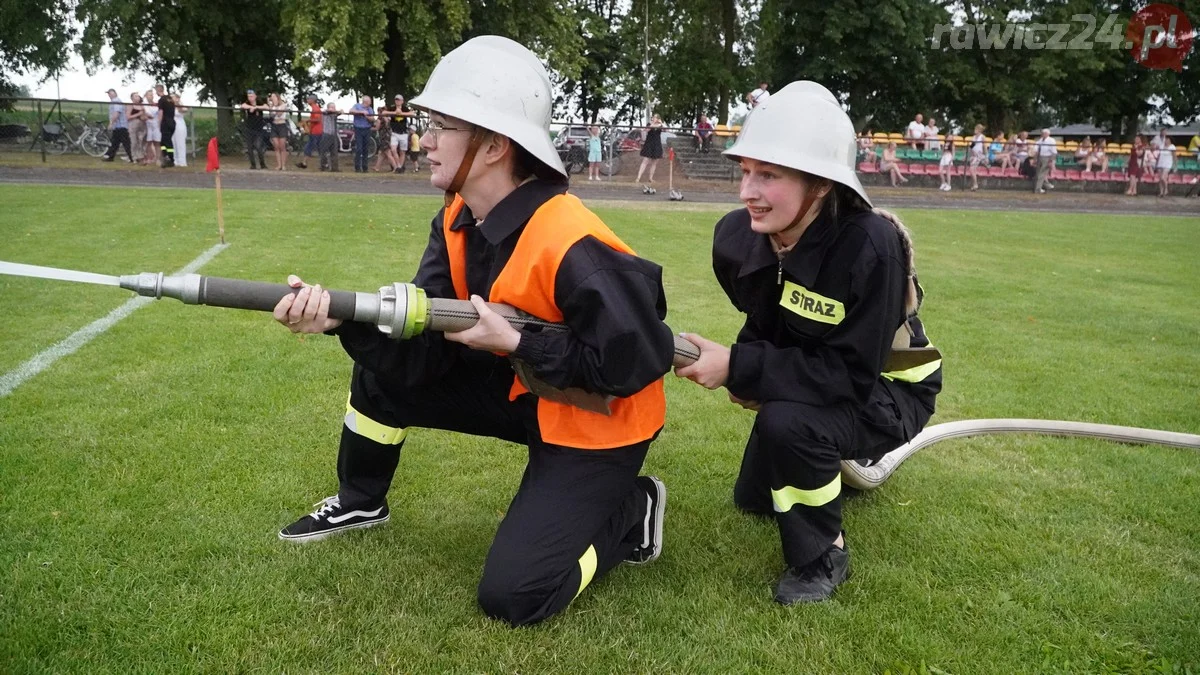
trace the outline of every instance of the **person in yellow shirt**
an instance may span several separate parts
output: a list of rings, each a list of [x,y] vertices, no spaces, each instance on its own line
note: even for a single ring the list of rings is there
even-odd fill
[[[413,163],[413,173],[419,172],[419,162],[421,151],[420,136],[414,127],[410,135],[408,149],[406,153],[407,159]]]

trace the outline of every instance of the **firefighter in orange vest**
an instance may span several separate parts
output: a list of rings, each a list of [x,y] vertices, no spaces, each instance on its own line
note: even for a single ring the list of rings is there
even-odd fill
[[[639,475],[648,448],[665,423],[663,376],[670,368],[673,350],[659,265],[640,259],[567,189],[566,173],[549,136],[552,93],[546,69],[528,49],[504,37],[484,36],[469,40],[443,58],[412,105],[429,113],[430,123],[422,141],[431,166],[431,183],[446,192],[446,206],[433,218],[427,246],[413,281],[431,297],[471,299],[481,315],[476,326],[456,334],[427,332],[407,341],[393,341],[369,325],[328,319],[328,295],[316,285],[280,300],[274,317],[294,332],[335,334],[355,363],[337,463],[339,492],[279,533],[283,540],[303,542],[385,522],[390,517],[386,497],[409,427],[437,428],[527,444],[529,462],[488,554],[478,590],[478,602],[487,615],[518,625],[534,623],[563,610],[590,583],[621,562],[646,563],[660,555],[666,491],[659,479]],[[609,396],[609,415],[531,394],[514,372],[514,365],[554,388]],[[519,331],[484,305],[484,299],[514,306],[536,317],[569,325],[570,332]]]

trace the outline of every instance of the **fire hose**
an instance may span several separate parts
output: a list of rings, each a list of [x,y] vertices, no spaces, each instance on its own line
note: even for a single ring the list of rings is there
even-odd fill
[[[924,447],[953,438],[1006,433],[1025,433],[1093,438],[1125,443],[1200,449],[1200,435],[1100,424],[1048,420],[986,419],[951,422],[928,427],[907,443],[866,467],[855,461],[842,461],[842,480],[853,488],[868,490],[879,486],[909,457]],[[146,273],[116,277],[10,263],[0,261],[0,273],[119,286],[145,297],[172,298],[191,304],[271,312],[282,297],[301,290],[285,285],[189,274],[168,276],[161,273]],[[330,290],[329,316],[336,319],[374,324],[383,333],[395,339],[408,339],[427,331],[456,332],[471,328],[478,320],[478,314],[470,301],[427,297],[424,290],[410,283],[394,283],[373,293]],[[574,389],[560,390],[537,380],[528,366],[514,359],[514,369],[532,394],[607,415],[610,398]],[[884,371],[904,370],[931,362],[942,356],[935,348],[893,348]],[[515,327],[566,332],[566,325],[537,318],[505,304],[488,303],[489,307]],[[692,343],[679,336],[675,336],[673,366],[686,366],[698,359],[701,351]]]

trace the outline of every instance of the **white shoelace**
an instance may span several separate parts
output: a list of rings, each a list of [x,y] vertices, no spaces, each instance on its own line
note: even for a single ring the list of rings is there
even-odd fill
[[[319,520],[334,510],[340,507],[340,500],[338,495],[334,495],[321,500],[313,505],[319,508],[313,512],[308,515],[315,520]]]

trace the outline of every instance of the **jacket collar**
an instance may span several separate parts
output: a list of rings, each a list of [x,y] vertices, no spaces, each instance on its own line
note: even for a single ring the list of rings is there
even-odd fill
[[[783,260],[784,268],[790,275],[800,279],[802,283],[811,282],[817,271],[825,252],[835,239],[836,223],[823,210],[804,232],[799,240]],[[743,277],[767,267],[777,267],[779,260],[772,246],[768,235],[753,233],[750,247],[739,271],[738,277]],[[750,226],[748,210],[744,210],[747,228]]]
[[[522,184],[493,207],[491,213],[479,226],[480,231],[491,245],[498,245],[523,227],[541,206],[554,197],[566,193],[568,186],[567,182],[550,181],[537,179]],[[465,203],[456,220],[451,226],[451,230],[455,231],[463,227],[475,225],[475,218]]]

